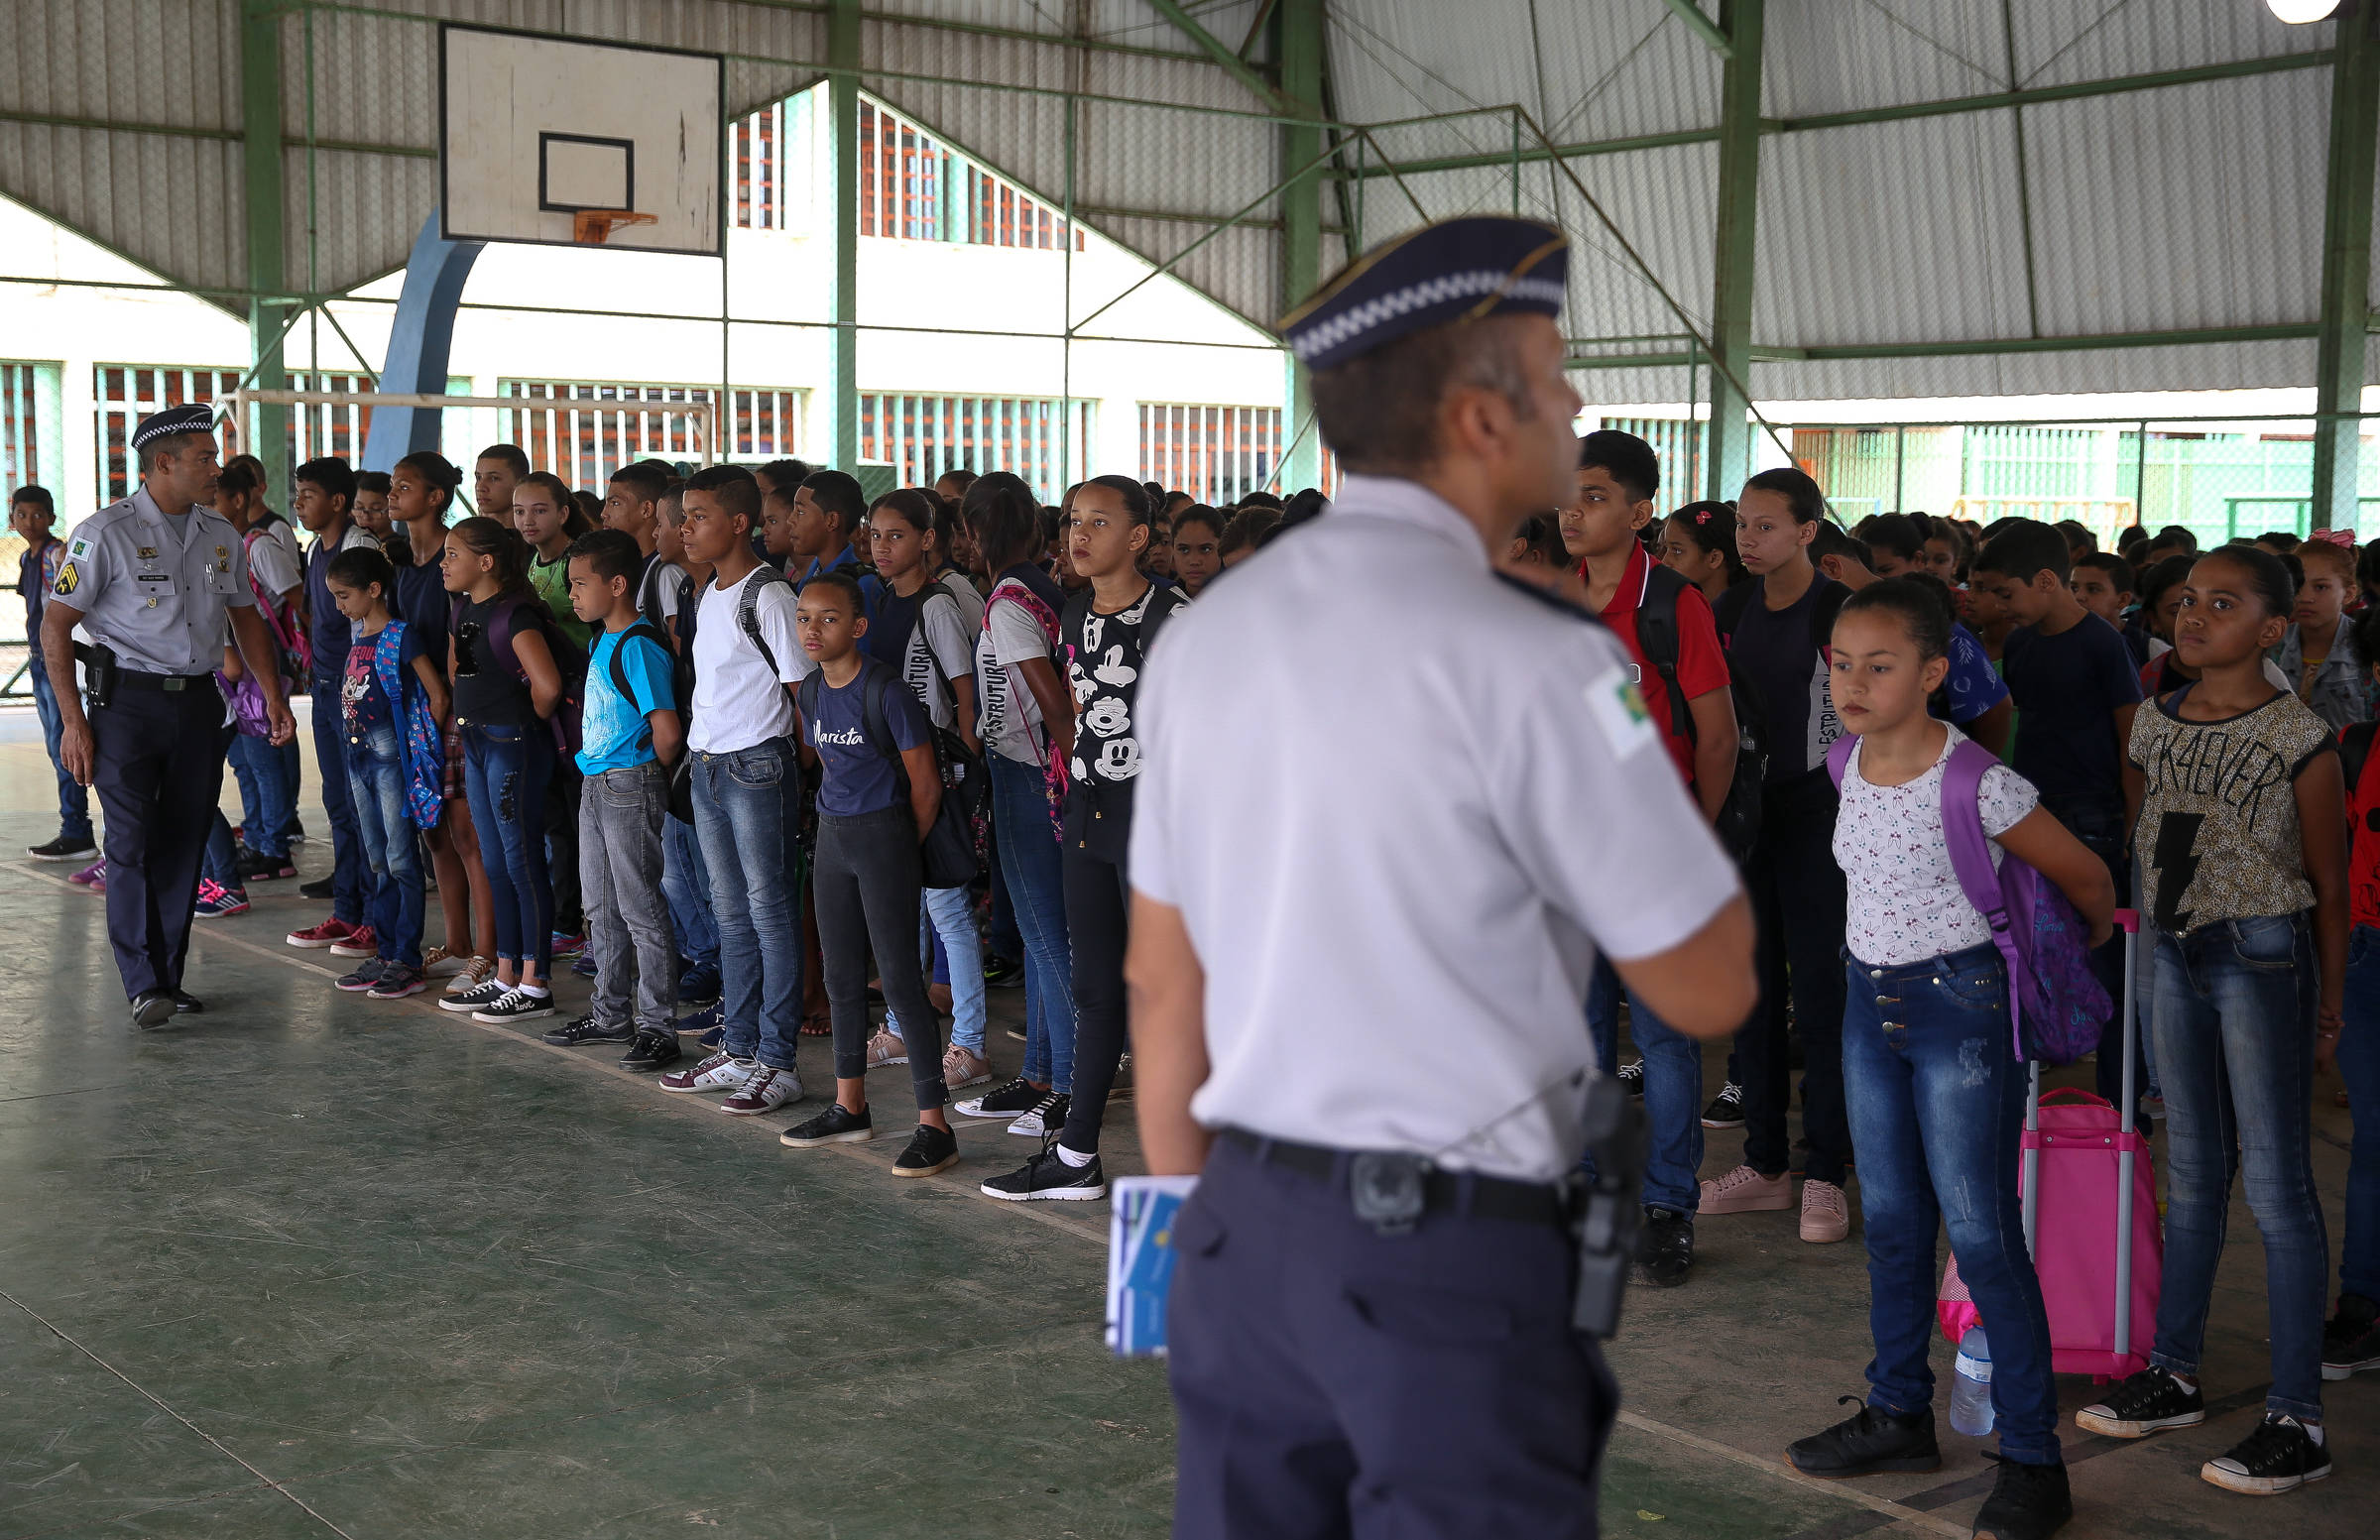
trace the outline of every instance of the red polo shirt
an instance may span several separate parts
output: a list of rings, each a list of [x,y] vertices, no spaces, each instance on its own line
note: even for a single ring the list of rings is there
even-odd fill
[[[1636,635],[1636,612],[1644,602],[1651,579],[1652,557],[1639,541],[1632,541],[1627,565],[1611,601],[1601,613],[1601,618],[1624,644],[1638,667],[1639,689],[1649,714],[1663,732],[1670,753],[1689,787],[1694,783],[1694,742],[1673,729],[1666,683],[1645,657]],[[1730,676],[1709,603],[1698,588],[1685,584],[1677,605],[1678,655],[1674,671],[1688,701],[1728,686]]]

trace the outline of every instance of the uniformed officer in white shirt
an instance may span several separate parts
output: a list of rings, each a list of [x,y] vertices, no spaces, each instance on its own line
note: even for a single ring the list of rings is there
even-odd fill
[[[45,611],[42,647],[62,718],[61,759],[79,783],[96,787],[105,812],[106,899],[110,941],[137,1025],[153,1029],[204,1007],[180,987],[202,856],[220,790],[230,729],[223,695],[213,678],[230,631],[266,695],[273,744],[290,742],[295,726],[282,689],[276,643],[255,607],[238,531],[208,507],[219,477],[211,409],[196,404],[157,413],[138,423],[131,440],[143,483],[134,494],[76,526]],[[76,690],[73,630],[80,624],[93,641],[88,715]]]
[[[1190,1539],[1350,1534],[1587,1536],[1596,1532],[1596,1470],[1617,1400],[1596,1343],[1571,1327],[1581,1247],[1570,1232],[1593,1051],[1580,1013],[1598,949],[1661,1020],[1698,1037],[1731,1032],[1753,1006],[1752,923],[1733,869],[1681,785],[1615,641],[1586,614],[1492,570],[1520,522],[1570,494],[1577,455],[1559,313],[1566,239],[1533,221],[1469,217],[1425,228],[1362,258],[1282,325],[1312,379],[1321,434],[1348,475],[1330,512],[1264,547],[1170,625],[1141,685],[1144,760],[1131,853],[1133,1040],[1141,1131],[1152,1171],[1204,1174],[1177,1222],[1168,1353],[1179,1423],[1176,1535]]]

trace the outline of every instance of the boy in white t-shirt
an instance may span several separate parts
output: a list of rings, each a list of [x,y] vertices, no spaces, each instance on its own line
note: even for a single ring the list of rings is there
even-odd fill
[[[715,465],[689,478],[682,491],[681,545],[690,564],[710,564],[712,579],[701,588],[692,652],[695,668],[688,736],[695,828],[710,881],[712,906],[720,934],[724,1039],[720,1049],[691,1069],[660,1077],[666,1091],[728,1093],[719,1110],[734,1116],[761,1115],[801,1097],[794,1055],[802,958],[799,895],[794,867],[799,801],[793,688],[813,665],[795,638],[793,592],[780,575],[757,561],[749,535],[761,506],[758,484],[743,468]]]

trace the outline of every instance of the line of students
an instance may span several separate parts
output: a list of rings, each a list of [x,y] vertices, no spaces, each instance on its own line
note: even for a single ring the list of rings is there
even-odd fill
[[[1791,1447],[1795,1467],[1829,1479],[1936,1468],[1928,1345],[1943,1225],[1992,1342],[2001,1472],[1975,1531],[2009,1540],[2051,1535],[2071,1514],[2041,1290],[2022,1239],[2016,1177],[2026,1073],[2009,1048],[2008,982],[1988,926],[1958,884],[1943,823],[1945,769],[1969,736],[2008,759],[1982,774],[1975,811],[1994,851],[2017,855],[2062,888],[2092,927],[2092,968],[2119,1001],[2121,951],[2109,921],[2120,894],[2143,911],[2148,1044],[2168,1132],[2167,1259],[2151,1364],[2077,1415],[2087,1431],[2132,1438],[2203,1420],[2198,1373],[2232,1177],[2241,1170],[2264,1241],[2274,1367],[2265,1420],[2201,1474],[2231,1491],[2277,1493],[2330,1474],[2319,1384],[2380,1364],[2380,1132],[2357,1131],[2338,1310],[2324,1326],[2326,1247],[2311,1165],[2313,1076],[2338,1054],[2358,1111],[2380,1104],[2380,848],[2359,820],[2380,793],[2369,760],[2372,679],[2360,663],[2380,642],[2380,608],[2343,616],[2357,577],[2351,544],[2308,541],[2289,560],[2248,542],[2189,557],[2150,594],[2145,622],[2126,615],[2133,568],[2054,527],[2010,520],[1974,539],[1941,522],[1886,515],[1849,533],[1829,522],[1817,484],[1792,468],[1753,476],[1734,503],[1683,507],[1645,548],[1658,463],[1640,439],[1605,431],[1582,439],[1577,501],[1558,518],[1577,588],[1636,655],[1646,708],[1723,837],[1733,776],[1760,773],[1757,833],[1739,853],[1759,917],[1763,1007],[1737,1037],[1746,1136],[1743,1165],[1700,1186],[1699,1059],[1638,1008],[1629,1023],[1642,1058],[1622,1071],[1643,1099],[1650,1133],[1638,1276],[1672,1286],[1689,1274],[1695,1216],[1794,1207],[1789,1172],[1799,1169],[1801,1238],[1821,1244],[1848,1236],[1846,1187],[1855,1149],[1877,1352],[1857,1414]],[[1606,1063],[1615,1058],[1615,986],[1600,976],[1587,1010]],[[1804,1144],[1787,1148],[1788,1030],[1801,1048]],[[2120,1094],[2120,1022],[2105,1023],[2096,1066],[2105,1095]],[[1844,736],[1857,741],[1836,773],[1829,753]],[[1532,565],[1524,529],[1514,565]]]

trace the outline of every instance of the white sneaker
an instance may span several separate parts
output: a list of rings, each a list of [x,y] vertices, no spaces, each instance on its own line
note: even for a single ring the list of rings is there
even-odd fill
[[[1063,1127],[1070,1105],[1070,1095],[1053,1091],[1044,1094],[1034,1106],[1010,1124],[1008,1131],[1021,1136],[1037,1138],[1058,1133]]]
[[[740,1089],[759,1069],[757,1059],[739,1060],[723,1051],[711,1054],[692,1068],[659,1076],[656,1083],[665,1091],[689,1093],[705,1093]]]
[[[719,1106],[719,1111],[727,1115],[748,1117],[769,1113],[789,1102],[800,1100],[803,1093],[795,1071],[758,1066],[748,1079]]]
[[[880,1028],[873,1036],[867,1047],[866,1067],[871,1070],[881,1066],[905,1065],[910,1061],[905,1041],[901,1036],[886,1028]]]

